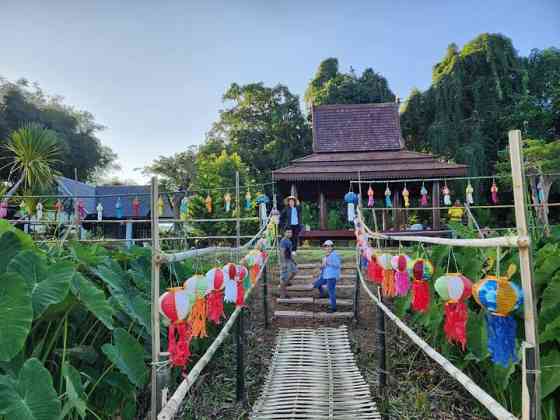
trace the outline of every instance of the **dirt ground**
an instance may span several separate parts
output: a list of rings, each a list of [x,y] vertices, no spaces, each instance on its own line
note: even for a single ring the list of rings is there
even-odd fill
[[[354,321],[346,322],[349,327],[351,344],[359,367],[371,387],[371,392],[384,419],[463,419],[468,420],[492,418],[460,385],[405,337],[387,320],[387,342],[386,354],[387,362],[387,386],[382,390],[378,388],[375,327],[376,308],[361,291],[358,322]],[[266,378],[275,343],[275,338],[278,328],[288,328],[293,326],[316,328],[323,326],[338,326],[343,322],[297,321],[270,321],[268,329],[264,325],[263,290],[259,284],[248,302],[246,313],[245,380],[247,395],[245,403],[236,403],[236,360],[234,334],[229,337],[199,379],[188,395],[180,419],[247,419]],[[278,279],[277,273],[270,273],[269,278],[269,317],[273,314],[274,306],[271,290]],[[345,256],[348,262],[351,256]]]

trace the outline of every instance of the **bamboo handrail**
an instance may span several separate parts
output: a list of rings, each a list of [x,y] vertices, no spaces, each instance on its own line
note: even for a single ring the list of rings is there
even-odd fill
[[[419,347],[433,360],[437,363],[450,375],[455,379],[477,400],[493,414],[497,419],[504,420],[518,420],[515,416],[504,408],[501,404],[481,388],[469,377],[433,348],[421,338],[402,321],[388,308],[371,291],[364,280],[363,275],[359,267],[357,269],[362,287],[377,306],[381,308],[388,318],[392,320],[411,340],[415,344]]]
[[[157,420],[172,420],[177,412],[187,393],[199,376],[202,371],[210,361],[217,350],[227,337],[236,320],[243,308],[244,307],[236,307],[236,308],[218,335],[202,357],[198,361],[178,387],[157,416]],[[258,274],[257,279],[246,292],[244,299],[246,301],[261,278],[264,268],[268,262],[267,257]]]

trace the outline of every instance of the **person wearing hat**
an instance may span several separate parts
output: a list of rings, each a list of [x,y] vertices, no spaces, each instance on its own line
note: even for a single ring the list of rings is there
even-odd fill
[[[299,202],[295,196],[289,195],[285,200],[286,205],[282,211],[280,217],[280,225],[284,230],[289,229],[292,231],[292,239],[291,239],[293,246],[292,251],[295,256],[296,250],[297,252],[299,238],[299,234],[303,225],[302,220],[301,208]]]
[[[341,260],[337,253],[334,250],[334,244],[332,240],[328,240],[323,243],[323,248],[325,252],[325,256],[323,258],[321,266],[321,272],[319,278],[314,282],[313,287],[318,289],[320,297],[327,297],[324,292],[323,285],[327,286],[330,308],[330,312],[336,312],[336,283],[341,274]]]

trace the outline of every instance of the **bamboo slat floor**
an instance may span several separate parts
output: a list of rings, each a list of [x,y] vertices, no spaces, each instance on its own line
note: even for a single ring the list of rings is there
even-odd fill
[[[290,420],[295,419],[368,419],[377,420],[381,418],[372,399],[368,386],[357,367],[351,350],[346,326],[335,328],[305,329],[281,329],[278,334],[276,347],[269,373],[261,394],[254,406],[251,418],[255,420],[274,419]]]

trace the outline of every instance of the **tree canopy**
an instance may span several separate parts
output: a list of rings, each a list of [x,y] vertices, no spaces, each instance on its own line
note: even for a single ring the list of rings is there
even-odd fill
[[[199,153],[213,155],[225,150],[231,153],[236,153],[247,166],[251,175],[263,179],[269,179],[273,169],[287,165],[291,160],[309,153],[311,149],[311,134],[309,126],[300,108],[299,97],[291,93],[287,87],[279,84],[273,87],[267,87],[260,83],[241,85],[233,83],[225,93],[223,99],[228,106],[220,112],[219,120],[214,124],[207,137],[206,142],[201,148]]]
[[[343,73],[339,72],[338,58],[328,58],[320,63],[319,67],[315,76],[310,82],[305,95],[305,100],[308,106],[328,104],[352,104],[394,102],[395,96],[389,87],[387,80],[381,74],[377,73],[371,68],[366,68],[359,77],[351,68],[350,73]]]
[[[29,123],[35,123],[53,132],[59,140],[59,145],[61,150],[60,157],[54,168],[65,176],[74,178],[74,169],[77,169],[78,177],[82,180],[91,180],[98,172],[111,166],[116,159],[116,155],[109,147],[102,145],[96,134],[105,127],[96,122],[94,116],[86,111],[81,111],[63,103],[63,99],[58,96],[52,96],[45,94],[37,84],[32,85],[24,79],[14,83],[0,78],[0,144],[5,143],[12,132]],[[9,176],[5,167],[0,173],[0,179],[6,180]]]

